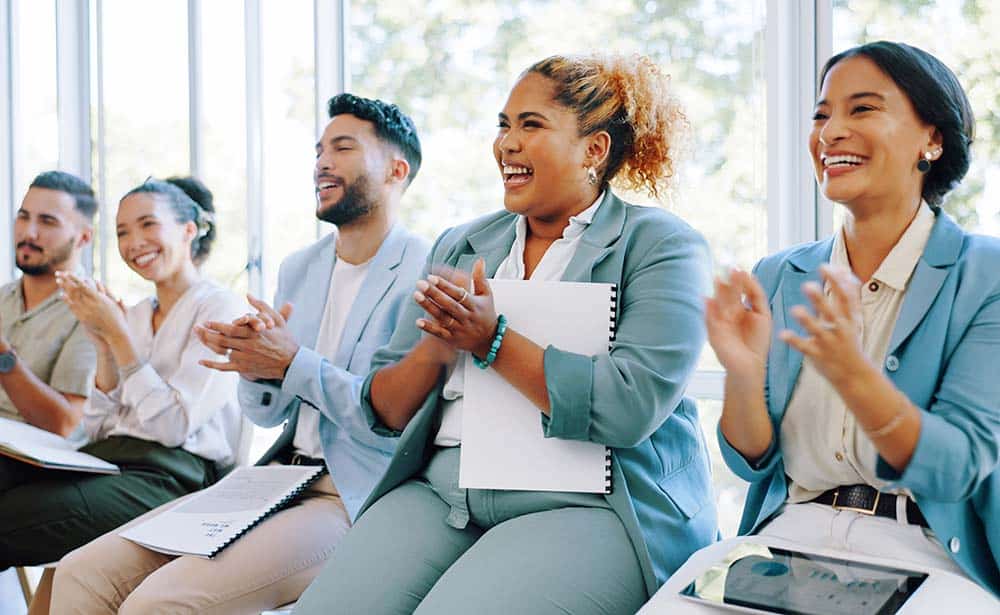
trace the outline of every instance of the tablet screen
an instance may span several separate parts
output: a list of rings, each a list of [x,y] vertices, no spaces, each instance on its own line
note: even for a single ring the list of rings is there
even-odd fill
[[[683,596],[720,605],[747,607],[767,612],[797,615],[890,615],[896,613],[927,577],[926,573],[789,550],[746,542],[740,544],[721,561],[701,575],[679,593]]]

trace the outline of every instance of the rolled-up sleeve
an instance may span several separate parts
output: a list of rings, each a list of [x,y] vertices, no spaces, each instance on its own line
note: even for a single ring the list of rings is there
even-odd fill
[[[542,419],[545,436],[565,439],[588,440],[618,448],[634,447],[652,434],[679,404],[704,343],[703,302],[708,286],[708,251],[704,240],[694,230],[682,229],[663,237],[640,257],[637,264],[623,272],[615,341],[610,352],[590,357],[547,347],[544,356],[545,377],[550,404],[550,416]]]

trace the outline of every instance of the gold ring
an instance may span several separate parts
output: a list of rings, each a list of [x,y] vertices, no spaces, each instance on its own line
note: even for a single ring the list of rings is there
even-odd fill
[[[462,296],[458,299],[458,303],[463,305],[464,307],[464,302],[466,298],[467,298],[469,294],[467,290],[463,288],[462,291]]]
[[[449,328],[453,325],[456,320],[453,316],[449,315],[449,320],[447,324],[443,324],[441,325],[445,328]]]

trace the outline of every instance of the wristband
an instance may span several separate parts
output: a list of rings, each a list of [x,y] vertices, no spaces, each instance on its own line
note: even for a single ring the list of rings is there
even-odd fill
[[[484,370],[488,368],[496,359],[498,351],[502,343],[504,335],[507,329],[507,321],[505,315],[499,314],[497,322],[497,332],[491,344],[490,349],[485,358],[481,360],[473,354],[472,359],[475,366]]]

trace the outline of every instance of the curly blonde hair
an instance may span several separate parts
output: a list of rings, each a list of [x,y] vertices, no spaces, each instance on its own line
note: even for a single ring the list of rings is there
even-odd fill
[[[611,183],[626,190],[645,190],[655,198],[668,186],[675,172],[675,144],[686,131],[688,124],[682,108],[669,87],[669,76],[661,72],[648,56],[630,55],[551,56],[530,66],[523,74],[536,73],[551,79],[555,88],[555,101],[576,113],[581,137],[607,130],[612,139],[606,165],[598,171],[601,185]]]

